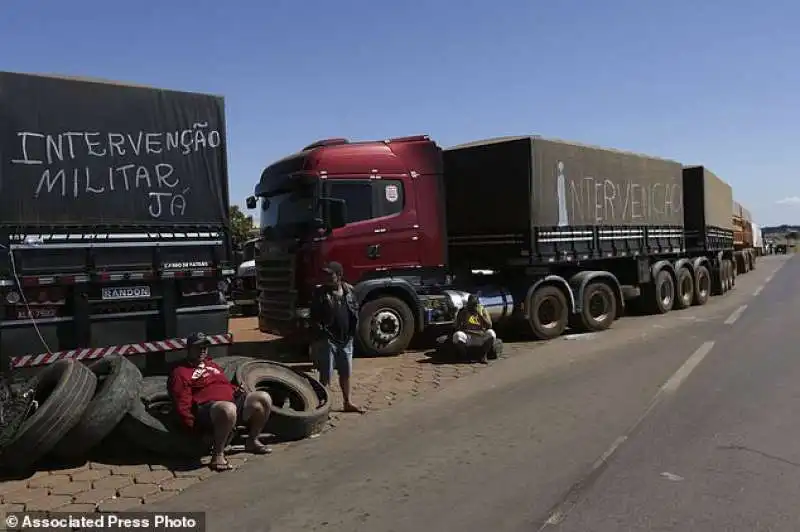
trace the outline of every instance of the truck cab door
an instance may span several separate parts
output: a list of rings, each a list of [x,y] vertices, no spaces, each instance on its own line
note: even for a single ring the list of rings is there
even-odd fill
[[[369,273],[378,270],[413,267],[419,265],[419,253],[416,235],[416,214],[413,208],[414,194],[405,194],[402,179],[330,179],[324,185],[323,196],[345,200],[347,212],[347,225],[334,230],[326,240],[324,248],[325,261],[339,261],[345,269],[347,280],[353,283],[357,282]]]

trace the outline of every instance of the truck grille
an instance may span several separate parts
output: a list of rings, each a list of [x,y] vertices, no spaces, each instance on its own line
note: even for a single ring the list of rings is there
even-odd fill
[[[297,294],[294,284],[295,274],[295,258],[291,255],[280,256],[270,255],[256,258],[257,285],[259,293],[260,314],[262,320],[278,324],[289,321],[294,319]]]

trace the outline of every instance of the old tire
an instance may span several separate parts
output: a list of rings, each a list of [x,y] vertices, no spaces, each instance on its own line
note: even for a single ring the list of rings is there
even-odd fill
[[[97,379],[98,385],[93,398],[85,410],[79,422],[53,449],[53,454],[61,458],[78,458],[84,456],[112,432],[138,399],[142,385],[142,375],[136,366],[125,357],[116,355],[103,358],[91,364],[89,368]]]
[[[365,303],[361,308],[359,314],[358,334],[356,340],[360,352],[368,356],[384,356],[400,354],[407,349],[415,333],[416,326],[414,316],[408,305],[400,299],[393,297],[381,297]]]
[[[40,373],[35,393],[39,406],[22,424],[11,442],[2,452],[2,464],[12,471],[25,471],[53,449],[64,436],[79,423],[96,390],[97,378],[87,366],[74,360],[66,359],[55,362]]]
[[[264,431],[284,440],[300,440],[320,432],[328,421],[331,405],[327,390],[320,382],[308,375],[298,372],[291,368],[282,364],[266,361],[252,361],[239,367],[237,371],[237,379],[246,392],[261,391],[268,392],[274,401]]]
[[[569,323],[570,311],[566,296],[562,290],[552,285],[544,285],[535,290],[531,297],[528,312],[528,318],[529,324],[535,338],[541,340],[548,340],[561,336]]]
[[[676,286],[676,297],[674,307],[675,309],[679,310],[687,308],[691,306],[695,298],[695,279],[693,279],[691,271],[687,267],[683,267],[678,270],[676,277],[677,281]]]
[[[222,368],[226,377],[232,382],[236,383],[236,370],[243,364],[256,359],[251,357],[243,356],[226,356],[213,359],[213,361]]]
[[[707,267],[703,265],[697,267],[694,280],[694,293],[693,304],[699,306],[706,304],[711,294],[712,281],[711,280],[711,275]]]
[[[576,330],[587,332],[597,332],[608,329],[617,318],[617,302],[614,290],[605,282],[599,281],[590,283],[585,288],[582,296],[581,311],[573,317],[572,324]]]
[[[133,406],[117,427],[121,434],[142,449],[165,456],[184,458],[198,458],[208,453],[210,446],[200,437],[185,430],[180,424],[167,389],[167,376],[155,376],[143,379],[139,401],[134,401]]]
[[[675,301],[675,282],[670,272],[665,269],[659,271],[650,287],[646,292],[646,296],[649,300],[648,305],[650,312],[654,314],[664,314],[673,309]]]

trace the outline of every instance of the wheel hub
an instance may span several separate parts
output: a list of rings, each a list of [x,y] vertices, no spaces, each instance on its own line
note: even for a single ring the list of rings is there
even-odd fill
[[[588,306],[589,308],[589,313],[593,319],[599,322],[607,319],[607,310],[610,305],[609,305],[604,294],[596,293],[590,297]]]
[[[391,342],[399,336],[402,328],[400,317],[394,312],[388,309],[384,309],[377,312],[373,317],[371,330],[374,338],[380,342],[385,344]]]

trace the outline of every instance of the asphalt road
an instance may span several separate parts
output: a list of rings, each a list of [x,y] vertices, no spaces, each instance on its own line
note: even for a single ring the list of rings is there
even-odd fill
[[[800,344],[800,261],[771,256],[760,261],[758,269],[738,279],[736,290],[703,306],[657,317],[623,318],[610,331],[534,345],[515,344],[512,356],[479,374],[428,396],[345,422],[335,430],[229,474],[222,474],[148,510],[206,511],[208,531],[271,531],[400,532],[425,530],[471,532],[553,529],[574,531],[673,530],[800,530],[800,415],[800,359],[795,348]]]

